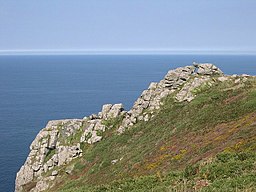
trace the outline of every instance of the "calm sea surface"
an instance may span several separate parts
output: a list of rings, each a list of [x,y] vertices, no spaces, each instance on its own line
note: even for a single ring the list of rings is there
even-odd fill
[[[93,56],[0,56],[0,191],[7,192],[14,191],[14,185],[16,173],[24,162],[29,152],[29,146],[39,131],[46,125],[47,121],[54,119],[73,118],[82,118],[96,112],[100,111],[103,104],[108,103],[117,103],[122,102],[127,110],[130,108],[135,100],[140,95],[141,91],[147,88],[150,82],[161,80],[168,70],[179,66],[190,65],[193,61],[202,62],[213,62],[227,74],[231,74],[235,73],[239,74],[246,73],[252,75],[256,75],[256,56],[249,55],[245,56],[223,55],[158,55],[112,56]]]

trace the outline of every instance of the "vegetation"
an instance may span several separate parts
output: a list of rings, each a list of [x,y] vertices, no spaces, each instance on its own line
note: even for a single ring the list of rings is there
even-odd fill
[[[55,153],[55,149],[48,149],[48,151],[44,160],[44,162],[46,162],[52,158]]]
[[[83,131],[83,126],[78,130],[77,130],[75,134],[70,136],[65,139],[65,143],[71,145],[75,144],[75,142],[76,144],[78,140],[79,141],[82,135]]]
[[[198,96],[189,103],[184,102],[180,103],[175,101],[171,95],[164,100],[164,104],[160,111],[148,122],[140,122],[120,136],[115,134],[115,129],[120,123],[122,119],[113,119],[104,123],[109,129],[103,133],[103,141],[91,145],[83,144],[83,157],[75,166],[76,175],[63,175],[59,184],[53,190],[66,192],[77,191],[190,191],[256,191],[256,131],[256,80],[250,77],[246,82],[238,85],[231,81],[227,81],[209,86],[198,88],[194,93]]]
[[[203,161],[192,166],[187,166],[183,171],[173,172],[173,171],[166,175],[163,175],[159,172],[153,175],[134,178],[125,179],[112,182],[113,183],[97,186],[82,186],[77,188],[73,183],[66,185],[62,191],[69,192],[74,191],[90,191],[94,192],[109,191],[155,191],[194,191],[198,190],[205,191],[252,191],[256,190],[256,186],[255,185],[256,181],[255,172],[250,171],[255,168],[256,154],[251,152],[232,153],[228,152],[219,153],[212,161]]]
[[[122,121],[124,117],[122,115],[120,116],[116,117],[118,118],[113,118],[106,120],[105,119],[102,123],[108,128],[118,128],[121,124]]]

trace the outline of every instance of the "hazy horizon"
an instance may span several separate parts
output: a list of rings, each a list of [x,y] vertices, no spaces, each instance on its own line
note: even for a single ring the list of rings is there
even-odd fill
[[[130,51],[124,50],[118,50],[108,51],[110,50],[102,51],[95,51],[97,50],[91,51],[86,51],[74,50],[70,51],[56,50],[48,50],[40,51],[36,50],[16,51],[4,51],[0,50],[0,56],[22,55],[149,55],[147,54],[154,55],[189,55],[193,54],[198,55],[237,55],[256,55],[256,51],[221,51],[223,50],[204,51],[194,50],[196,51],[180,50],[176,50],[178,51],[172,50],[165,50],[167,51],[160,50],[162,51],[156,50],[128,50]]]

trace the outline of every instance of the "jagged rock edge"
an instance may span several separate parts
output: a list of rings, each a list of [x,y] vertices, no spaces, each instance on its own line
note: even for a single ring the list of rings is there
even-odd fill
[[[82,151],[79,144],[84,142],[90,144],[98,142],[102,139],[102,136],[97,134],[99,131],[102,132],[106,131],[107,127],[103,124],[103,121],[121,116],[124,118],[117,130],[117,134],[122,134],[126,129],[130,128],[139,121],[148,121],[154,117],[154,113],[163,105],[162,99],[171,94],[176,93],[175,98],[177,102],[192,101],[196,96],[191,92],[203,84],[207,84],[209,87],[215,83],[210,78],[213,74],[219,76],[217,80],[222,82],[228,80],[230,77],[225,76],[221,70],[214,65],[209,63],[199,64],[194,62],[192,66],[187,66],[168,71],[163,80],[157,83],[153,82],[149,85],[148,89],[143,91],[140,97],[135,102],[133,106],[129,111],[125,111],[122,104],[106,104],[102,106],[102,111],[97,114],[93,114],[82,119],[69,119],[49,121],[44,129],[39,132],[30,147],[30,152],[24,164],[20,169],[16,176],[15,191],[23,191],[23,186],[33,181],[37,181],[35,187],[29,191],[42,191],[47,189],[51,186],[50,182],[54,180],[58,175],[55,169],[50,176],[43,178],[41,174],[68,163],[74,159],[82,156]],[[64,135],[67,137],[73,136],[79,131],[81,131],[81,136],[79,142],[68,145],[64,145],[60,141],[60,137]],[[53,151],[55,151],[53,155],[46,161],[46,157]],[[81,130],[85,122],[86,123],[85,129]],[[242,75],[245,79],[248,75]]]

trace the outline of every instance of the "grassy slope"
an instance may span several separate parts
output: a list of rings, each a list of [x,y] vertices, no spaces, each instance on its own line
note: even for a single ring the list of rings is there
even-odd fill
[[[232,81],[217,83],[211,88],[205,86],[195,90],[197,97],[191,103],[176,103],[171,95],[164,101],[164,105],[151,121],[138,123],[131,129],[119,136],[115,135],[115,128],[121,120],[113,120],[107,124],[115,124],[113,128],[104,133],[104,139],[100,142],[93,145],[83,145],[83,157],[74,161],[75,167],[72,175],[64,175],[59,179],[60,183],[53,190],[68,192],[69,191],[184,191],[199,189],[206,191],[217,191],[252,190],[256,190],[256,167],[255,163],[256,157],[256,131],[256,80],[251,78],[243,85],[237,85]],[[111,164],[113,159],[118,159],[117,163]]]

